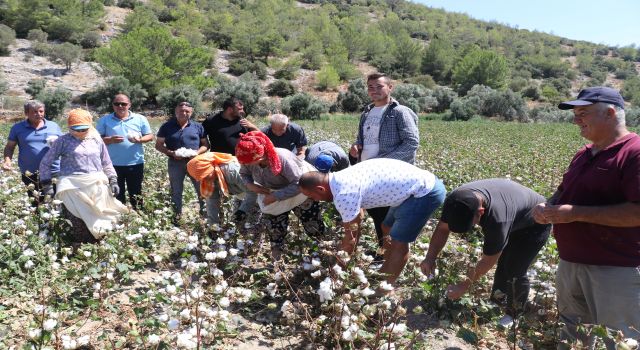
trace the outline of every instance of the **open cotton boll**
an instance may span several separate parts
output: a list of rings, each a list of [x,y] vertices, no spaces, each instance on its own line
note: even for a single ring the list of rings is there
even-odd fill
[[[46,138],[46,142],[49,147],[52,147],[54,142],[58,139],[58,136],[56,135],[51,135]]]
[[[142,135],[139,132],[131,130],[132,131],[128,131],[127,136],[128,140],[132,142],[137,141],[139,141]]]
[[[198,154],[196,150],[195,150],[182,147],[176,150],[175,151],[175,155],[178,157],[187,158],[194,157]]]

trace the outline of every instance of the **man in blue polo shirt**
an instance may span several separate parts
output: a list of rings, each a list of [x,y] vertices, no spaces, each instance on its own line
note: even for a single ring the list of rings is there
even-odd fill
[[[144,116],[128,111],[131,105],[129,97],[124,94],[117,94],[112,102],[114,112],[101,117],[97,122],[96,129],[106,145],[117,175],[118,183],[120,190],[116,197],[120,202],[125,203],[125,188],[129,195],[129,201],[134,209],[140,208],[142,204],[142,186],[144,170],[144,154],[143,143],[153,140],[153,136],[149,123]]]
[[[27,119],[13,125],[10,131],[7,143],[4,149],[4,161],[2,165],[3,170],[13,170],[12,163],[12,159],[16,145],[19,147],[18,160],[18,165],[22,175],[22,182],[29,187],[32,183],[35,191],[41,192],[41,186],[39,182],[38,170],[41,160],[50,148],[48,142],[51,143],[58,137],[62,135],[61,129],[55,122],[45,119],[45,105],[41,102],[33,100],[29,101],[24,104],[24,111]],[[59,172],[59,159],[52,163],[51,171],[54,175]],[[33,191],[29,190],[28,193],[30,197],[35,198],[34,204],[36,205],[42,201],[42,194],[36,198]]]
[[[161,126],[157,134],[155,146],[156,150],[168,156],[168,172],[171,189],[171,198],[174,209],[174,216],[173,221],[174,225],[178,224],[180,220],[182,212],[182,196],[184,188],[184,177],[188,176],[193,184],[198,198],[201,216],[205,214],[205,209],[204,202],[201,198],[199,191],[199,183],[187,173],[187,165],[188,161],[197,155],[205,152],[209,149],[209,144],[204,129],[201,124],[191,119],[193,111],[192,105],[188,102],[184,101],[179,103],[175,109],[175,116],[170,119]]]

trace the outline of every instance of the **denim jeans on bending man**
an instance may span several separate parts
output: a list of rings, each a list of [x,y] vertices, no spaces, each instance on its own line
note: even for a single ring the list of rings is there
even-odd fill
[[[251,191],[248,191],[239,173],[240,168],[240,164],[236,162],[231,162],[226,164],[222,164],[220,167],[227,183],[229,194],[234,195],[238,195],[244,193],[244,197],[238,209],[246,214],[250,212],[256,204],[257,194]],[[216,182],[216,189],[211,196],[206,199],[207,220],[208,224],[220,224],[220,210],[222,198],[220,189]]]
[[[205,209],[204,200],[200,198],[200,192],[199,183],[187,173],[187,164],[189,159],[176,160],[172,158],[168,158],[168,172],[171,191],[171,199],[173,206],[175,216],[179,218],[182,213],[183,202],[184,182],[185,176],[188,176],[194,187],[198,201],[200,213],[203,214]]]

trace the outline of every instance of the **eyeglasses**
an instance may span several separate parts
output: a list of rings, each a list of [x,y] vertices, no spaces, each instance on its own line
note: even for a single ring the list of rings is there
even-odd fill
[[[112,104],[115,106],[121,107],[125,107],[128,106],[128,103],[124,102],[113,102]]]

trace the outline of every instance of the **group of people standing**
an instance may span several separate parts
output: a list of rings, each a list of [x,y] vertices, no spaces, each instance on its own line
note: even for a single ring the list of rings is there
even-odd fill
[[[504,307],[506,315],[500,322],[508,326],[526,309],[530,286],[527,272],[553,229],[560,257],[556,283],[559,315],[565,325],[562,338],[571,341],[579,338],[586,344],[593,340],[575,332],[579,324],[602,324],[637,339],[640,320],[640,138],[625,127],[624,101],[618,91],[603,86],[583,89],[575,100],[561,103],[559,109],[571,109],[582,136],[592,142],[576,153],[555,194],[547,200],[534,191],[508,179],[479,179],[447,192],[443,183],[435,174],[414,166],[420,139],[417,114],[391,97],[393,83],[383,73],[367,76],[367,92],[372,101],[361,113],[356,140],[347,152],[331,141],[322,141],[308,147],[305,131],[282,114],[271,115],[269,125],[261,130],[245,118],[243,102],[233,97],[224,102],[222,110],[200,124],[192,119],[193,107],[184,100],[175,107],[175,115],[161,126],[155,137],[155,148],[167,156],[167,165],[176,225],[180,219],[184,178],[188,176],[195,186],[201,212],[211,226],[221,223],[221,203],[223,196],[244,195],[232,218],[241,223],[254,207],[259,207],[269,235],[275,260],[286,246],[290,211],[298,217],[307,235],[320,239],[325,232],[320,201],[333,202],[342,219],[344,234],[339,247],[349,255],[356,251],[365,210],[373,220],[378,242],[383,251],[381,272],[388,274],[387,282],[395,284],[410,256],[410,243],[415,242],[432,214],[442,206],[442,213],[430,241],[428,252],[420,267],[426,276],[434,276],[437,260],[451,233],[471,232],[479,224],[484,239],[481,257],[462,281],[447,288],[447,297],[457,299],[497,264],[490,299]],[[129,111],[130,101],[123,93],[113,98],[114,113],[101,117],[93,130],[89,113],[81,110],[70,111],[68,121],[70,133],[63,135],[56,123],[44,119],[44,106],[36,101],[25,104],[26,119],[12,127],[4,153],[3,169],[12,169],[11,160],[16,145],[20,146],[19,165],[25,185],[34,184],[36,192],[29,191],[36,203],[45,194],[52,195],[52,174],[59,173],[57,196],[72,189],[81,193],[61,197],[70,211],[84,218],[88,209],[77,203],[89,193],[82,184],[100,184],[103,190],[91,190],[103,213],[113,215],[128,210],[104,198],[109,191],[123,204],[127,190],[132,209],[140,208],[144,165],[143,143],[154,139],[146,118]],[[90,228],[92,233],[101,229],[97,218]],[[52,136],[58,136],[49,150]]]

